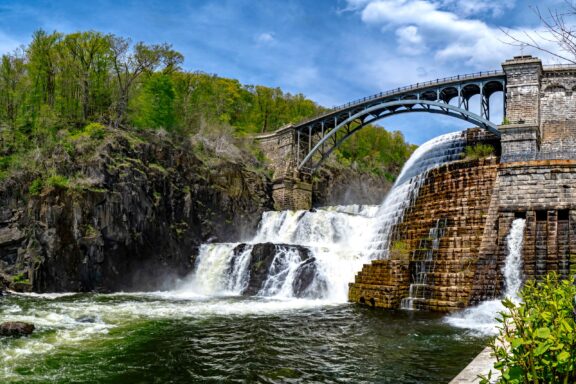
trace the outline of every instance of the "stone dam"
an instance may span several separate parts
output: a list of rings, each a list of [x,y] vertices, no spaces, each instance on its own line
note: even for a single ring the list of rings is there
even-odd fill
[[[543,66],[539,58],[520,56],[501,64],[506,77],[504,122],[498,127],[500,137],[481,129],[471,129],[463,133],[466,146],[487,142],[495,148],[494,156],[472,160],[461,159],[449,162],[424,173],[400,220],[388,231],[387,254],[364,265],[349,287],[349,301],[384,308],[408,308],[449,312],[498,297],[505,291],[502,271],[506,250],[506,237],[515,218],[525,218],[523,257],[523,274],[525,279],[538,279],[553,271],[565,277],[576,273],[576,156],[576,66]],[[274,192],[276,206],[289,206],[294,209],[309,209],[311,186],[290,167],[289,155],[293,144],[286,129],[261,140],[265,149],[275,148],[272,159],[284,158],[276,169],[277,183]]]

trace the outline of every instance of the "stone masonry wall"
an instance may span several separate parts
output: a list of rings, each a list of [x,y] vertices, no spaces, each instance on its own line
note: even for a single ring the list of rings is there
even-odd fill
[[[549,69],[544,72],[541,84],[540,103],[541,125],[541,151],[549,153],[552,152],[561,152],[576,153],[576,97],[573,93],[576,88],[576,70],[559,70]]]
[[[430,229],[436,227],[440,219],[445,223],[439,246],[432,256],[432,261],[425,264],[429,271],[423,299],[415,302],[415,308],[443,311],[451,311],[466,306],[472,289],[478,252],[484,231],[484,223],[490,205],[494,183],[496,178],[497,162],[496,157],[484,160],[463,161],[452,163],[431,171],[427,176],[412,207],[405,213],[403,221],[395,228],[391,249],[391,259],[375,261],[365,266],[350,286],[349,301],[370,304],[372,299],[375,307],[396,308],[400,306],[401,299],[408,297],[410,283],[414,282],[417,265],[430,250]]]
[[[500,164],[497,182],[492,195],[496,197],[491,204],[486,226],[491,232],[485,232],[480,253],[473,291],[470,303],[476,304],[484,300],[495,298],[502,294],[505,288],[501,270],[504,264],[507,252],[507,245],[505,239],[509,232],[512,221],[516,218],[526,218],[523,252],[523,270],[525,279],[540,279],[552,270],[565,277],[576,273],[576,160],[546,160],[543,161],[520,162]]]

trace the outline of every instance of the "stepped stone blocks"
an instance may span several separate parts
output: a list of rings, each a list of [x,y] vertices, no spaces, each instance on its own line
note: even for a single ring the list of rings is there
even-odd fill
[[[393,231],[392,248],[402,250],[400,256],[391,251],[391,260],[377,260],[365,266],[350,286],[349,301],[369,303],[373,298],[377,306],[388,308],[397,308],[401,300],[409,296],[408,287],[414,280],[415,264],[420,263],[421,253],[427,251],[430,229],[435,227],[439,218],[446,221],[442,237],[430,263],[426,281],[426,298],[417,300],[414,304],[414,308],[441,311],[452,311],[467,305],[472,287],[478,253],[484,231],[484,226],[492,198],[492,193],[497,171],[497,158],[482,160],[454,162],[431,171],[427,176],[414,203],[405,214],[403,220]],[[392,263],[404,263],[403,273],[386,271]],[[384,275],[385,279],[377,280]]]
[[[374,260],[371,264],[365,265],[355,278],[355,283],[350,284],[349,297],[351,301],[376,307],[385,308],[395,308],[399,307],[403,293],[407,291],[410,283],[409,272],[409,263],[407,259],[405,260]]]

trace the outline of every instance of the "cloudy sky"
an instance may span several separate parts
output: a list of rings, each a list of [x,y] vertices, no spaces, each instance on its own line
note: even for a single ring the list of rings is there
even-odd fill
[[[521,49],[507,44],[501,28],[521,33],[540,29],[533,7],[557,9],[565,4],[563,0],[227,0],[90,0],[29,1],[23,0],[0,0],[0,52],[8,52],[29,41],[33,31],[40,28],[50,31],[70,32],[92,30],[115,34],[150,43],[168,42],[185,55],[185,68],[238,79],[243,83],[276,86],[293,93],[302,93],[323,105],[330,107],[385,90],[441,77],[499,68],[501,61],[521,53]],[[466,127],[463,123],[446,117],[413,114],[385,119],[380,123],[389,129],[402,131],[411,143],[420,143],[440,133]]]

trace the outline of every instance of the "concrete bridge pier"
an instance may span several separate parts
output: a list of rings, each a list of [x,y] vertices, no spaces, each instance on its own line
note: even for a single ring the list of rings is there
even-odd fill
[[[300,177],[286,177],[282,179],[274,180],[273,187],[273,196],[275,208],[277,210],[309,210],[312,206],[312,185],[310,181],[304,180]]]

